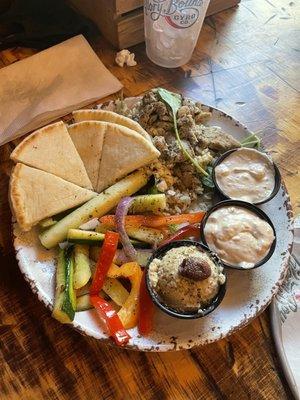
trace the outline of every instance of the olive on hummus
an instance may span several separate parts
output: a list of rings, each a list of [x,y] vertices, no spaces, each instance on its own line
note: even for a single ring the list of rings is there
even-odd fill
[[[183,246],[173,248],[166,252],[162,258],[154,258],[150,264],[148,272],[149,282],[152,289],[158,296],[162,303],[179,311],[185,312],[199,310],[208,306],[219,292],[220,286],[225,283],[225,276],[222,272],[224,269],[214,262],[209,255],[195,246]]]

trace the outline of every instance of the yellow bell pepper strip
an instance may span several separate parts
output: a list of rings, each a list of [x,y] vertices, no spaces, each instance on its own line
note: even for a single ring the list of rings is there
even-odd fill
[[[137,325],[138,315],[138,302],[140,286],[142,276],[142,272],[140,266],[135,262],[131,262],[124,264],[120,267],[114,264],[112,264],[107,274],[108,277],[113,278],[128,278],[131,283],[131,290],[128,297],[118,313],[118,315],[123,324],[126,330],[132,328]]]
[[[105,295],[109,296],[114,303],[120,307],[123,305],[127,298],[129,294],[129,293],[119,280],[106,277],[102,289],[99,294],[102,298],[105,298]],[[83,287],[79,289],[76,290],[76,298],[81,297],[89,294],[90,284],[88,284]]]
[[[144,269],[140,287],[139,298],[139,303],[138,326],[138,330],[141,335],[146,336],[152,331],[154,309],[154,305],[146,287],[146,269]]]
[[[122,307],[129,295],[129,293],[125,287],[123,286],[121,282],[116,279],[111,279],[113,278],[106,277],[106,278],[103,285],[103,290],[107,296],[108,295],[118,306]]]
[[[112,263],[116,253],[119,238],[119,234],[115,232],[108,231],[105,235],[104,242],[100,252],[96,268],[90,290],[90,295],[98,295],[103,286],[104,281],[108,271]]]
[[[122,346],[128,342],[131,337],[124,328],[124,327],[117,313],[108,302],[103,299],[99,296],[95,295],[90,295],[90,301],[96,310],[98,315],[105,325],[110,335],[114,340],[117,345]]]

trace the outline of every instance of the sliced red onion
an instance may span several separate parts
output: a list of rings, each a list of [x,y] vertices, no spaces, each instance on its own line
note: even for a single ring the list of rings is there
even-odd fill
[[[113,262],[118,265],[121,265],[127,262],[128,260],[126,255],[122,249],[117,249]]]
[[[132,261],[136,261],[137,257],[137,253],[128,236],[125,227],[125,218],[132,203],[134,199],[131,197],[123,197],[119,203],[116,209],[115,216],[115,222],[117,231],[120,236],[120,240],[123,246],[124,252],[128,260]]]
[[[99,225],[99,221],[98,218],[94,218],[90,220],[83,224],[79,226],[79,229],[84,230],[93,230]]]

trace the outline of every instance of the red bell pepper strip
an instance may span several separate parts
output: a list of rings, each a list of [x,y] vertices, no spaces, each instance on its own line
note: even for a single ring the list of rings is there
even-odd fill
[[[201,211],[199,212],[184,214],[166,216],[152,215],[127,215],[125,218],[125,225],[140,226],[145,226],[155,228],[159,228],[167,225],[174,224],[179,224],[187,222],[187,223],[192,224],[199,223],[203,218],[206,212]],[[111,227],[115,227],[115,215],[105,215],[99,219],[100,222]]]
[[[99,296],[95,295],[90,295],[90,301],[96,310],[98,315],[105,325],[110,335],[114,340],[117,345],[122,346],[128,342],[131,337],[124,328],[124,327],[117,313],[110,305],[110,304]]]
[[[103,286],[105,278],[115,256],[118,244],[119,234],[115,232],[107,231],[105,234],[104,242],[100,252],[94,276],[90,289],[90,295],[98,295]]]
[[[200,228],[196,226],[192,225],[188,225],[181,228],[172,235],[168,237],[168,238],[159,244],[159,247],[176,240],[184,239],[185,238],[192,237],[198,239],[200,238]]]
[[[139,305],[138,326],[138,330],[141,335],[146,336],[152,331],[153,323],[154,305],[146,287],[146,269],[144,269],[143,275],[141,281],[139,296]]]

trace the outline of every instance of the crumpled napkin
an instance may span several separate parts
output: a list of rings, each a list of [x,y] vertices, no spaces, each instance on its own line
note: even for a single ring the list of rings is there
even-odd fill
[[[69,113],[73,110],[82,107],[116,92],[122,88],[122,83],[108,71],[82,35],[78,35],[57,45],[49,48],[30,57],[0,69],[0,145],[6,143],[31,131],[49,123],[58,118]]]

